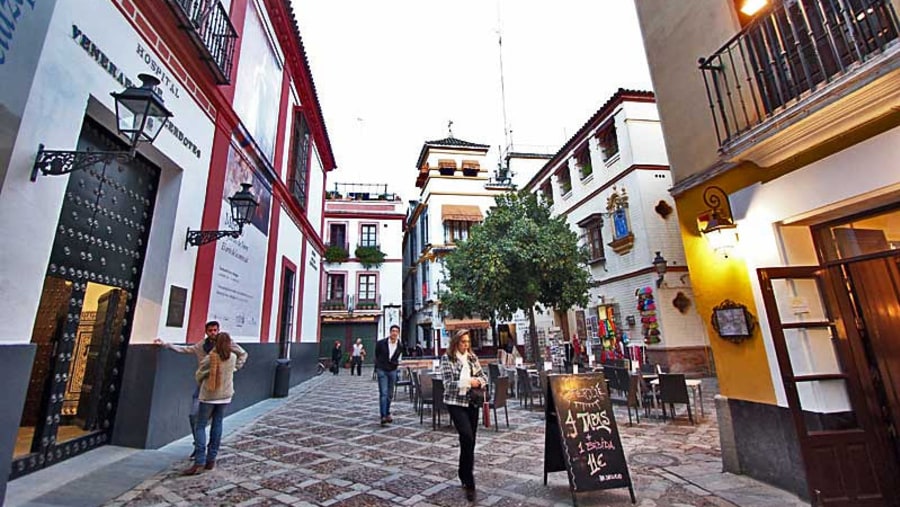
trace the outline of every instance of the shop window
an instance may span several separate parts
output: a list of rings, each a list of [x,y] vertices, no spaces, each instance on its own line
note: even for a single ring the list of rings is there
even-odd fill
[[[488,341],[487,333],[488,329],[469,329],[469,335],[471,342],[471,346],[473,350],[478,350],[484,347],[493,345]]]

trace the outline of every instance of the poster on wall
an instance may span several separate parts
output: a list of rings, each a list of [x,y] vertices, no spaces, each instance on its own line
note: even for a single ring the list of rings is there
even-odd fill
[[[274,162],[274,151],[282,83],[282,70],[275,53],[271,46],[262,21],[252,1],[248,9],[243,33],[241,37],[241,59],[238,67],[234,109],[264,154],[270,162]]]
[[[229,152],[222,201],[219,229],[234,229],[228,198],[240,189],[240,183],[252,182],[251,191],[259,204],[250,224],[244,227],[243,234],[238,238],[225,237],[216,243],[217,252],[215,258],[209,308],[209,319],[219,321],[222,330],[230,333],[233,339],[240,341],[259,341],[262,299],[268,241],[269,214],[271,205],[271,194],[266,184],[262,182],[248,162],[244,159],[233,145]]]

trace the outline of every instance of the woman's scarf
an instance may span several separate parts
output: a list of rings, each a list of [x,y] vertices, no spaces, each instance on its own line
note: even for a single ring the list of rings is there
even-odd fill
[[[460,377],[458,381],[459,393],[462,396],[466,394],[470,387],[471,375],[470,371],[471,367],[469,361],[468,354],[457,352],[456,356],[457,360],[461,365]]]
[[[209,375],[206,381],[207,390],[215,391],[219,388],[220,378],[220,366],[221,360],[219,354],[214,350],[209,354],[210,364]]]

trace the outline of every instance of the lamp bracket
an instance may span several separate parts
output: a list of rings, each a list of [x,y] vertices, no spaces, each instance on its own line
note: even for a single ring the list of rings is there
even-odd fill
[[[44,145],[40,143],[30,178],[32,182],[36,181],[39,172],[45,175],[62,175],[87,168],[97,163],[108,163],[114,160],[128,161],[134,157],[133,151],[93,151],[89,150],[83,151],[45,150]]]
[[[706,205],[710,207],[712,211],[720,214],[720,216],[724,214],[726,219],[733,220],[732,212],[728,196],[723,189],[717,186],[708,186],[703,193],[703,200]]]
[[[239,238],[242,232],[242,229],[232,230],[199,230],[193,231],[188,229],[184,248],[187,250],[188,246],[200,246],[226,237]]]

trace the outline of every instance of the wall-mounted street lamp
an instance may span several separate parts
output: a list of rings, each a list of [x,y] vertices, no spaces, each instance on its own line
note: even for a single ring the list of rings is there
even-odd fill
[[[710,186],[705,189],[703,196],[704,203],[711,208],[707,213],[706,225],[700,231],[714,250],[721,253],[727,258],[730,251],[737,246],[738,239],[737,232],[737,226],[734,222],[732,212],[727,194],[720,187]]]
[[[31,175],[31,181],[36,181],[39,172],[45,175],[61,175],[87,168],[98,162],[106,163],[117,159],[126,161],[133,158],[138,144],[142,142],[153,143],[172,114],[164,105],[163,100],[155,90],[161,81],[149,74],[139,74],[139,79],[143,82],[140,87],[129,87],[118,93],[111,93],[115,100],[118,132],[129,140],[129,151],[78,151],[44,150],[44,145],[40,144]]]
[[[662,258],[661,252],[657,251],[655,257],[652,262],[652,264],[658,275],[656,283],[657,288],[660,288],[664,280],[664,277],[667,271],[667,261],[663,256]]]
[[[258,206],[258,202],[249,190],[253,186],[248,183],[241,183],[242,189],[238,191],[229,199],[233,221],[239,227],[234,230],[201,230],[193,231],[188,229],[185,245],[185,250],[190,246],[200,246],[217,240],[226,237],[238,238],[242,233],[244,225],[250,222]]]

